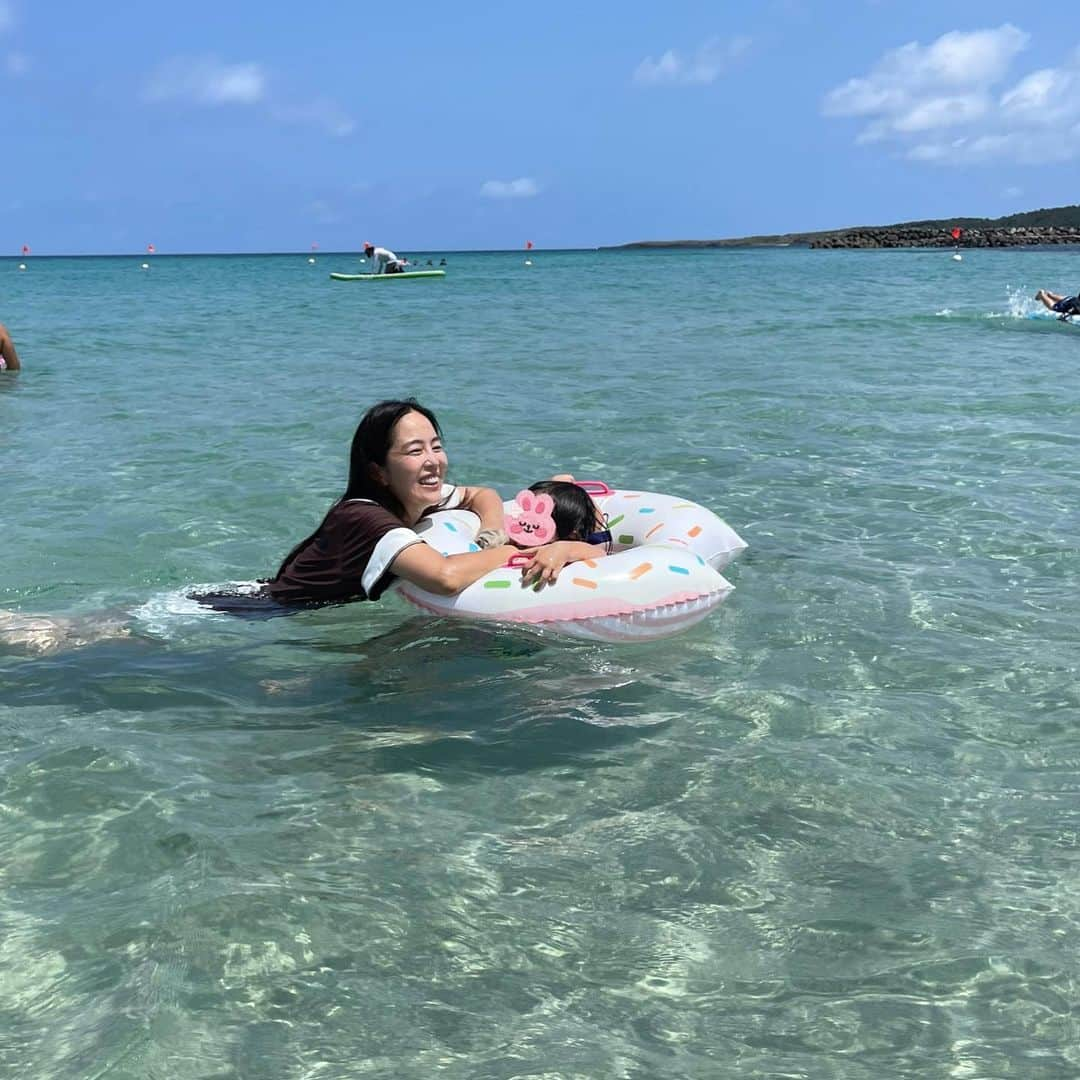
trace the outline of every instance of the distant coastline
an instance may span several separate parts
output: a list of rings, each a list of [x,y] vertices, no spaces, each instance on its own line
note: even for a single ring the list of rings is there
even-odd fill
[[[298,256],[322,258],[335,257],[356,257],[363,254],[357,249],[331,250],[311,250],[303,248],[292,250],[192,251],[172,251],[159,249],[151,257],[142,251],[106,252],[52,252],[28,255],[0,254],[0,262],[34,262],[50,260],[89,259],[138,259],[142,261],[184,258],[228,258],[271,257],[294,258]],[[488,255],[523,254],[523,248],[454,249],[444,248],[402,247],[400,253],[415,256]],[[574,252],[590,252],[598,250],[595,246],[534,248],[534,252],[543,252],[547,254]]]
[[[857,226],[831,230],[699,240],[654,240],[638,241],[606,248],[601,250],[661,249],[750,248],[754,247],[857,248],[964,247],[1006,247],[1073,244],[1080,244],[1080,204],[1062,207],[1041,209],[995,219],[977,218],[960,218],[907,222],[882,226]],[[959,242],[953,238],[952,232],[956,227],[961,230]]]

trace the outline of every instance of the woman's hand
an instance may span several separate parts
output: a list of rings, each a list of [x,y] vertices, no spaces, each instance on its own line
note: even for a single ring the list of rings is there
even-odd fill
[[[553,584],[564,566],[572,562],[601,559],[608,554],[603,546],[588,544],[582,541],[555,541],[527,552],[518,550],[517,556],[530,556],[529,561],[523,568],[522,573],[523,583],[541,587],[546,584]]]

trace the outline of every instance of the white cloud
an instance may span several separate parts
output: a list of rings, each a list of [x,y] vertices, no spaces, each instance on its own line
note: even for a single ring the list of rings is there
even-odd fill
[[[30,58],[24,53],[7,49],[0,64],[7,75],[17,78],[27,74],[31,66]],[[0,34],[5,34],[16,26],[18,20],[13,6],[5,0],[0,0]]]
[[[337,209],[325,200],[317,199],[308,204],[305,210],[305,215],[314,223],[320,225],[334,225],[342,223],[342,218]]]
[[[886,53],[865,76],[851,79],[826,94],[822,106],[825,116],[861,118],[865,124],[856,140],[861,143],[884,142],[894,145],[910,160],[951,164],[969,164],[1003,160],[1027,164],[1069,160],[1080,155],[1080,50],[1075,51],[1060,67],[1031,71],[1002,92],[998,87],[1008,76],[1010,66],[1029,42],[1029,35],[1009,23],[995,29],[946,33],[928,46],[913,42]]]
[[[266,77],[260,65],[254,63],[226,64],[215,56],[191,57],[177,56],[158,67],[144,89],[144,100],[153,103],[174,100],[209,106],[233,104],[250,105],[260,102],[266,93]]]
[[[963,33],[956,31],[945,34],[929,46],[910,43],[886,53],[866,76],[851,79],[826,95],[823,105],[824,115],[872,117],[891,125],[903,122],[927,103],[958,98],[970,101],[985,93],[989,86],[1004,75],[1013,57],[1026,46],[1029,35],[1008,24],[996,29]]]
[[[1076,110],[1080,103],[1080,65],[1074,56],[1071,67],[1038,70],[1025,77],[1011,89],[1002,95],[1000,102],[1002,114],[1014,123],[1036,126],[1055,126],[1076,116]]]
[[[932,86],[951,86],[962,87],[992,83],[1004,75],[1013,58],[1027,46],[1031,35],[1007,23],[996,29],[967,32],[953,31],[943,35],[924,50],[914,43],[897,51],[898,67],[901,76],[911,73]]]
[[[1076,140],[1080,138],[1080,123],[1059,133],[1026,131],[986,134],[956,140],[950,145],[943,145],[933,142],[915,145],[907,151],[907,156],[914,160],[933,161],[956,165],[1004,162],[1025,165],[1037,165],[1066,162],[1078,156]]]
[[[484,183],[480,190],[480,194],[488,198],[501,199],[524,198],[532,197],[539,194],[540,188],[534,179],[526,177],[522,177],[511,181],[491,180]]]
[[[263,66],[254,62],[228,64],[213,56],[175,56],[159,66],[145,83],[142,97],[145,102],[153,104],[171,101],[202,106],[240,105],[245,106],[260,106],[278,123],[315,128],[333,137],[346,137],[355,131],[356,125],[352,117],[331,99],[323,98],[292,104],[273,100],[269,93],[268,78]]]
[[[1008,186],[1002,192],[1002,197],[1009,199],[1013,199],[1017,198],[1023,194],[1023,189],[1017,186]]]
[[[672,84],[693,84],[702,85],[714,83],[750,45],[752,40],[744,35],[728,39],[712,38],[704,42],[691,56],[684,56],[674,50],[668,50],[655,60],[651,55],[643,59],[635,70],[633,80],[637,83],[645,85]]]
[[[990,107],[989,97],[982,94],[970,94],[950,97],[938,97],[916,102],[894,121],[894,129],[899,132],[918,132],[961,125],[984,115]]]
[[[345,137],[353,133],[356,126],[354,120],[339,106],[333,100],[320,98],[305,104],[277,107],[273,113],[281,122],[316,128],[334,137]]]

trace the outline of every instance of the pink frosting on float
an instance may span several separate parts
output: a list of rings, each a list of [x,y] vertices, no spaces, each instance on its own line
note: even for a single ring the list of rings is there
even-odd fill
[[[648,619],[647,623],[636,623],[633,617],[622,617],[616,625],[605,623],[599,626],[595,620],[574,620],[570,625],[577,624],[589,631],[589,638],[613,643],[638,643],[670,636],[704,620],[715,605],[711,604],[687,611],[679,610],[666,617]],[[629,627],[644,626],[646,633],[632,632]],[[637,614],[657,615],[657,611]]]
[[[706,592],[678,592],[647,604],[637,605],[615,599],[598,598],[495,612],[442,608],[420,599],[408,591],[402,590],[407,599],[422,610],[441,615],[453,614],[488,620],[521,623],[538,623],[558,621],[581,621],[593,618],[632,615],[641,612],[650,612],[682,603],[716,597],[718,602],[727,595],[731,588]]]

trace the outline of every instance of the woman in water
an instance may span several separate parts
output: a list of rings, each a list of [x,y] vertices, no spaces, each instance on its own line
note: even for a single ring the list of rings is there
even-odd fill
[[[262,582],[258,592],[194,594],[191,598],[216,610],[265,617],[325,604],[378,599],[395,578],[401,577],[435,594],[453,595],[502,565],[520,550],[507,544],[502,500],[494,489],[446,485],[447,460],[436,416],[413,399],[381,402],[369,409],[358,426],[352,442],[348,485],[343,495],[330,508],[319,527],[288,553],[273,579]],[[114,622],[80,628],[71,620],[0,612],[0,643],[18,645],[37,652],[50,652],[127,634],[127,628]],[[480,520],[476,551],[445,556],[422,541],[413,528],[427,513],[450,508],[470,509]],[[585,493],[577,489],[587,505],[579,524],[563,524],[574,540],[537,547],[524,576],[551,583],[565,563],[590,556],[584,541],[588,522],[596,523],[595,509]]]
[[[502,502],[493,488],[457,487],[445,483],[448,462],[435,414],[411,399],[384,401],[370,408],[361,421],[352,440],[348,485],[343,495],[332,505],[317,530],[294,547],[256,597],[221,594],[197,595],[193,598],[218,610],[245,611],[259,608],[259,598],[290,607],[378,599],[397,576],[436,594],[455,594],[507,561],[516,549],[506,545]],[[479,551],[444,556],[424,542],[413,529],[427,513],[453,508],[470,509],[480,518]]]

